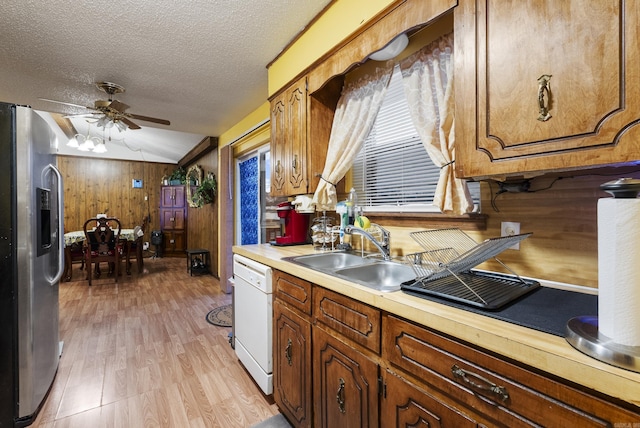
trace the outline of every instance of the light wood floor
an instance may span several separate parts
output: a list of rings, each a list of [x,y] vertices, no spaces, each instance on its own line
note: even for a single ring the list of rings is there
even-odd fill
[[[270,396],[266,398],[238,361],[227,339],[231,329],[208,324],[204,317],[212,308],[231,302],[231,296],[221,293],[217,279],[210,275],[190,277],[186,270],[186,260],[177,258],[145,259],[145,272],[139,276],[134,265],[132,276],[123,275],[116,284],[112,277],[101,277],[88,286],[78,265],[74,265],[73,281],[60,284],[60,337],[64,342],[64,349],[52,390],[32,427],[42,428],[93,427],[178,427],[249,427],[279,413]]]

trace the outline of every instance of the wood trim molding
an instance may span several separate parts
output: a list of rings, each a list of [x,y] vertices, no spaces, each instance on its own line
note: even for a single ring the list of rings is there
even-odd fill
[[[353,67],[367,60],[368,55],[382,48],[397,35],[426,25],[454,8],[458,4],[457,0],[441,0],[435,1],[413,0],[406,0],[395,4],[385,10],[359,31],[322,57],[310,68],[308,80],[308,89],[310,94],[321,88],[333,77],[344,73]]]
[[[200,158],[214,149],[218,147],[218,137],[206,137],[191,150],[178,162],[178,166],[186,166],[196,161]]]
[[[57,113],[51,113],[50,112],[51,116],[58,125],[68,139],[72,138],[78,133],[74,126],[68,118],[64,117],[64,115]]]
[[[415,228],[417,226],[424,228],[457,228],[469,231],[483,231],[487,229],[487,220],[488,216],[485,214],[469,214],[457,216],[451,216],[435,213],[398,213],[376,212],[367,212],[366,215],[372,222],[380,223],[386,226],[407,227]]]
[[[308,73],[308,93],[312,94],[323,87],[333,77],[345,73],[353,67],[366,61],[368,55],[380,49],[396,36],[401,33],[424,26],[453,9],[458,4],[458,0],[439,0],[435,1],[413,0],[399,0],[390,5],[348,37],[295,76],[285,85],[270,96],[270,101],[296,81]]]

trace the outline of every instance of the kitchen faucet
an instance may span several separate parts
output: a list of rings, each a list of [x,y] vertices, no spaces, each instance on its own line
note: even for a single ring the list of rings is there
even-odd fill
[[[382,255],[384,260],[388,261],[391,260],[390,251],[390,232],[378,225],[376,225],[380,230],[382,234],[382,242],[380,242],[371,234],[363,229],[357,227],[352,225],[348,225],[345,229],[345,233],[351,235],[355,234],[359,234],[363,236],[373,243]]]

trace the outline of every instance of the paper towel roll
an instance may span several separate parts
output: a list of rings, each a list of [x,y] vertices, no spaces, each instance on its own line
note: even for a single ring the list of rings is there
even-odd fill
[[[598,311],[599,332],[619,344],[630,346],[640,346],[640,198],[603,198],[598,201]]]

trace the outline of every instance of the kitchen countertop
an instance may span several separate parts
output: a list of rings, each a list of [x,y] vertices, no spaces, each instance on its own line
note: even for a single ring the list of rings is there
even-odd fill
[[[573,348],[564,338],[532,329],[410,295],[401,291],[384,293],[286,261],[281,258],[314,253],[312,245],[277,247],[266,244],[233,246],[233,252],[345,295],[370,305],[446,334],[575,383],[636,405],[640,407],[640,374],[612,366],[588,356]]]

